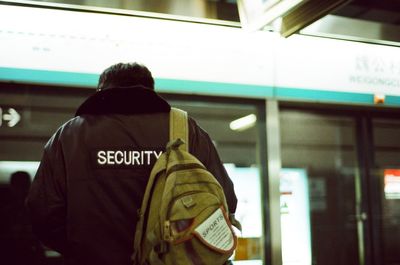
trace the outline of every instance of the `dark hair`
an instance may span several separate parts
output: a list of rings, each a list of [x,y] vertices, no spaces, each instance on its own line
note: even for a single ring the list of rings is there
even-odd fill
[[[100,76],[97,89],[102,90],[115,87],[143,86],[150,89],[154,89],[154,80],[151,73],[147,67],[138,63],[134,62],[135,63],[121,63],[115,64],[109,67],[102,72]]]
[[[13,190],[17,191],[17,190],[23,194],[27,194],[28,191],[31,185],[31,178],[29,173],[24,171],[17,171],[11,174],[10,183]]]

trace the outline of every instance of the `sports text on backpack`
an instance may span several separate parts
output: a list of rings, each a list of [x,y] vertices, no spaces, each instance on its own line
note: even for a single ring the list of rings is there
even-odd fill
[[[140,212],[140,217],[136,229],[133,259],[134,265],[171,265],[187,264],[223,265],[233,253],[236,247],[237,239],[233,231],[229,217],[228,209],[223,189],[215,178],[204,166],[200,161],[188,152],[188,129],[186,112],[172,108],[170,120],[170,140],[164,153],[158,159],[153,168],[147,185]]]

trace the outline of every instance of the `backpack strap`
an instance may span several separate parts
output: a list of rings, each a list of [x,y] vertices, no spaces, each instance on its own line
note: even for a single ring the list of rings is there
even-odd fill
[[[188,119],[187,112],[184,111],[176,108],[171,107],[170,115],[170,119],[169,140],[171,141],[180,138],[185,142],[180,147],[180,148],[188,152],[189,140],[189,136]]]
[[[149,205],[150,202],[154,184],[159,173],[164,169],[167,162],[165,156],[161,155],[154,167],[152,169],[145,191],[142,202],[141,207],[138,211],[138,221],[136,225],[136,229],[134,237],[134,252],[131,258],[134,264],[141,264],[143,256],[141,258],[142,250],[142,241],[143,237],[148,235],[144,235],[146,226],[145,222],[147,221],[147,216],[146,216]],[[154,244],[154,240],[153,241]]]
[[[151,193],[152,188],[155,181],[155,178],[159,172],[163,169],[167,159],[163,156],[159,158],[162,159],[162,162],[157,164],[158,166],[153,167],[147,184],[142,203],[141,208],[138,212],[139,218],[135,234],[134,241],[134,252],[131,258],[134,264],[140,264],[141,260],[141,244],[143,236],[145,225],[145,216],[148,205],[150,199]],[[171,108],[169,126],[170,124],[169,135],[169,141],[171,144],[171,140],[175,140],[179,138],[184,142],[183,144],[179,141],[176,142],[182,150],[188,151],[188,133],[189,135],[187,112],[176,108]],[[154,264],[163,264],[159,262],[161,261],[155,259],[156,255],[153,253],[151,253]],[[154,240],[150,240],[155,244]]]

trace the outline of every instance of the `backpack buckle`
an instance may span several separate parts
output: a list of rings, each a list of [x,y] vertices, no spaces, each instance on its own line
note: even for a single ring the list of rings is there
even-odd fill
[[[169,220],[166,220],[164,223],[164,228],[163,226],[164,234],[164,240],[167,241],[172,241],[171,229],[171,225]]]
[[[167,149],[177,149],[183,144],[185,144],[185,141],[180,138],[178,138],[174,140],[169,142],[167,145]]]

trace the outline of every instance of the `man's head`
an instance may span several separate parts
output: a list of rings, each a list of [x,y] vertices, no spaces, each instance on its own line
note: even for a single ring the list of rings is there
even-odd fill
[[[11,188],[11,189],[15,195],[16,195],[23,199],[25,198],[28,192],[31,185],[31,179],[29,173],[24,171],[18,171],[11,174],[10,182]]]
[[[97,91],[115,87],[143,86],[150,89],[154,89],[154,80],[151,73],[146,66],[136,63],[119,63],[109,67],[102,72],[100,76]]]

